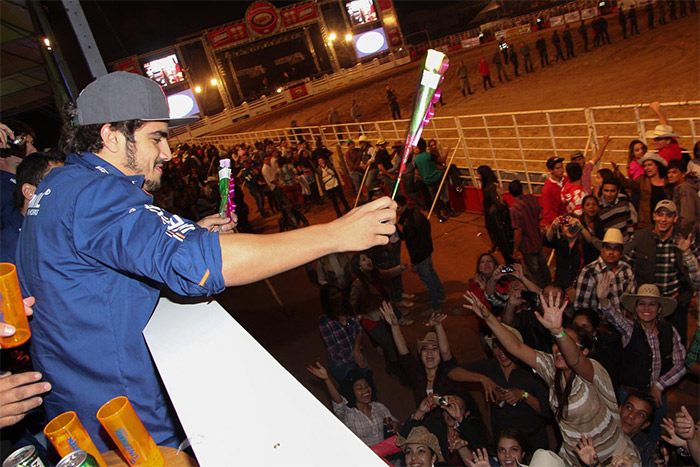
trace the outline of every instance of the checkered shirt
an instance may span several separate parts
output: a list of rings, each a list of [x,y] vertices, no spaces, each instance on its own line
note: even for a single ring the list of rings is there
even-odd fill
[[[323,315],[319,319],[319,328],[323,339],[327,347],[329,359],[334,361],[351,362],[355,361],[353,353],[358,336],[362,333],[360,325],[356,319],[352,317],[348,317],[346,326],[344,326],[338,321],[329,319],[327,316]]]
[[[614,273],[615,279],[611,285],[608,297],[615,309],[621,309],[620,297],[624,292],[634,293],[636,289],[634,274],[632,268],[625,262],[619,261],[617,269],[613,272],[600,257],[593,262],[583,268],[580,273],[576,282],[576,296],[574,306],[575,309],[589,308],[595,310],[599,310],[599,305],[598,298],[596,294],[597,278],[605,271],[610,271]]]

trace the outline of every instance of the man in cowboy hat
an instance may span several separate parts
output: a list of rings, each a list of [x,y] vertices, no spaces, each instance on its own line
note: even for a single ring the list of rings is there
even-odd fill
[[[576,283],[576,298],[574,304],[575,309],[589,308],[595,310],[600,310],[600,302],[596,293],[599,278],[603,275],[609,273],[614,277],[607,297],[615,307],[620,308],[620,298],[624,292],[635,289],[635,276],[631,267],[625,262],[621,261],[622,256],[628,252],[631,245],[630,242],[625,242],[621,231],[615,228],[611,228],[606,231],[602,241],[593,241],[594,246],[601,251],[600,257],[582,269]]]
[[[628,394],[634,391],[648,392],[653,398],[655,405],[654,420],[649,431],[649,438],[653,441],[659,441],[661,421],[666,411],[666,402],[665,391],[677,383],[686,373],[684,362],[686,353],[677,330],[662,318],[669,316],[676,309],[676,299],[663,296],[656,285],[647,283],[640,286],[637,293],[624,293],[621,298],[622,305],[633,315],[634,319],[628,319],[623,310],[612,305],[607,297],[612,280],[609,275],[604,275],[600,278],[597,292],[603,313],[622,335],[623,347],[623,362],[620,380],[622,384],[618,391],[618,400],[625,400]]]
[[[678,220],[678,208],[672,200],[663,200],[657,203],[653,213],[654,225],[637,231],[633,238],[629,262],[639,283],[656,284],[663,297],[673,297],[677,304],[675,310],[667,319],[678,331],[685,346],[687,337],[687,316],[688,306],[695,290],[700,289],[700,267],[698,263],[698,245],[692,238],[692,233],[687,236],[676,235],[675,226]]]
[[[649,106],[657,115],[660,124],[655,127],[654,130],[648,130],[645,135],[647,140],[654,149],[668,162],[673,159],[682,159],[681,149],[676,139],[680,136],[675,133],[660,108],[659,102],[652,102]]]

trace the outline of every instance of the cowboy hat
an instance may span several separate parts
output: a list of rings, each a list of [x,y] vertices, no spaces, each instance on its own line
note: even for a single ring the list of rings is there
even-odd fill
[[[503,326],[516,336],[516,338],[522,342],[523,342],[523,338],[520,332],[516,329],[510,326],[504,324]],[[484,339],[489,348],[493,350],[493,341],[498,339],[494,336],[484,336]]]
[[[661,164],[665,167],[668,165],[668,162],[655,151],[647,151],[647,153],[642,157],[638,160],[638,165],[642,165],[648,160],[652,160],[657,162]]]
[[[387,144],[386,140],[382,139],[381,139],[377,141],[376,145],[378,146],[385,145]]]
[[[436,344],[438,343],[436,333],[431,331],[427,333],[423,339],[423,340],[418,339],[417,342],[417,348],[419,353],[421,352],[423,347],[428,344]]]
[[[678,138],[680,135],[673,133],[673,128],[669,125],[658,125],[652,130],[647,130],[645,135],[647,139],[662,138]]]
[[[605,233],[602,241],[594,237],[592,242],[596,249],[601,250],[603,245],[607,243],[616,244],[622,245],[623,249],[623,254],[628,254],[633,246],[631,241],[625,242],[622,233],[619,229],[615,228],[609,228]]]
[[[439,461],[444,461],[444,458],[441,452],[437,437],[433,434],[424,426],[416,426],[409,433],[408,437],[398,436],[395,441],[395,445],[400,448],[407,444],[423,444],[427,446],[436,454]]]
[[[368,142],[369,140],[366,135],[362,134],[358,139],[358,142]]]
[[[560,457],[553,452],[548,450],[543,449],[539,449],[535,451],[532,457],[530,464],[531,467],[565,467],[566,464],[564,462]],[[529,467],[524,465],[523,465],[523,467]]]
[[[626,309],[630,311],[634,311],[636,306],[637,300],[641,298],[654,298],[659,302],[661,309],[660,317],[663,318],[673,313],[676,307],[676,302],[675,298],[661,296],[661,294],[657,286],[653,284],[643,284],[638,289],[636,294],[623,293],[621,297],[621,302]]]
[[[574,150],[570,155],[570,160],[572,160],[576,159],[580,157],[584,157],[584,155],[582,151],[578,150]]]

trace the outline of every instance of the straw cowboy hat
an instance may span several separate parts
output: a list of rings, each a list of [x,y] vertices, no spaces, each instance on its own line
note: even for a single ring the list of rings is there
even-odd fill
[[[533,455],[530,463],[530,467],[565,467],[566,465],[562,459],[552,451],[541,449],[537,449]],[[529,467],[524,465],[523,465],[523,467]]]
[[[618,244],[622,245],[623,249],[623,254],[628,254],[633,246],[632,242],[630,241],[625,242],[622,234],[620,230],[616,228],[609,228],[605,233],[602,241],[596,238],[593,238],[593,245],[599,250],[601,250],[603,245],[607,243],[612,244]]]
[[[381,139],[377,141],[376,145],[379,146],[385,145],[387,144],[386,140],[382,139]]]
[[[400,436],[399,435],[395,441],[395,445],[400,448],[407,444],[422,444],[426,445],[436,454],[439,461],[444,461],[444,458],[441,452],[437,437],[433,434],[424,426],[415,426],[410,432],[407,438]]]
[[[366,135],[362,134],[358,139],[358,142],[369,142],[369,140]]]
[[[674,298],[661,296],[660,292],[657,286],[653,284],[643,284],[638,289],[636,294],[623,293],[621,297],[621,302],[626,309],[630,311],[634,311],[636,306],[637,300],[641,298],[654,298],[659,302],[661,309],[660,317],[663,318],[671,314],[676,309],[676,301]]]
[[[681,137],[673,132],[673,128],[669,125],[658,125],[652,130],[647,130],[645,135],[647,139],[662,138],[676,138]]]
[[[505,327],[512,333],[516,336],[516,338],[522,342],[524,342],[521,333],[516,329],[510,326],[503,324],[504,328]],[[484,339],[489,348],[493,350],[493,341],[498,339],[494,336],[484,336]]]
[[[668,162],[655,151],[647,151],[647,152],[644,156],[639,159],[638,163],[639,165],[643,165],[647,160],[652,160],[657,162],[663,165],[663,166],[667,166]]]
[[[578,150],[574,150],[570,155],[570,160],[572,161],[580,157],[584,157],[584,155],[582,151]]]
[[[436,333],[431,331],[427,333],[423,339],[423,340],[418,339],[417,342],[417,348],[419,353],[421,352],[423,347],[428,344],[436,344],[438,343]]]

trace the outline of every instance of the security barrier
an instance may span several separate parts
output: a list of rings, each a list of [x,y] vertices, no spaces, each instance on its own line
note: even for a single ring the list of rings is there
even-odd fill
[[[422,133],[425,140],[436,139],[441,152],[448,154],[448,160],[457,165],[467,185],[476,186],[474,177],[478,166],[487,164],[496,172],[502,184],[515,179],[521,180],[531,193],[539,193],[546,178],[545,160],[554,155],[567,159],[573,150],[583,150],[588,158],[597,150],[602,135],[611,135],[611,140],[601,164],[606,166],[615,161],[625,172],[627,164],[628,147],[630,140],[637,139],[646,142],[645,131],[658,124],[655,114],[644,104],[623,105],[454,116],[450,117],[433,117]],[[266,139],[278,142],[282,138],[292,141],[313,141],[320,137],[326,147],[335,150],[336,167],[344,172],[345,166],[342,156],[346,148],[346,140],[364,134],[374,143],[382,138],[390,143],[405,140],[408,119],[370,122],[274,129],[194,138],[179,137],[173,141],[230,146],[241,143],[251,144]],[[662,110],[679,137],[680,146],[691,152],[694,143],[700,139],[700,101],[661,103]]]

